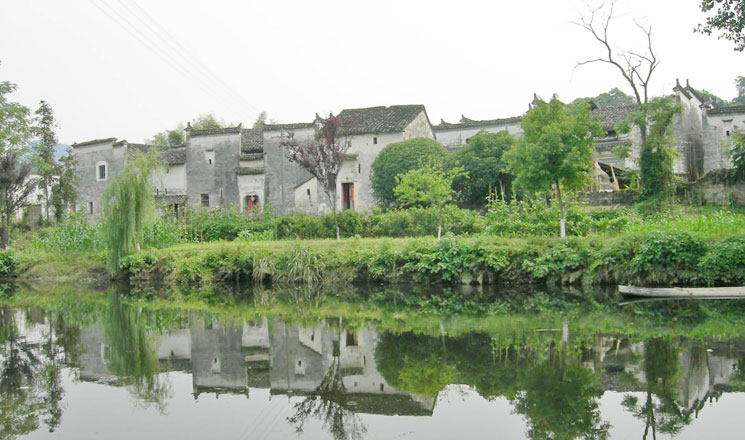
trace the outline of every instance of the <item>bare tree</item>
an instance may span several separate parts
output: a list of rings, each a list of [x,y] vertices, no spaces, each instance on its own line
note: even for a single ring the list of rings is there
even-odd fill
[[[341,238],[337,218],[337,202],[336,198],[337,186],[337,179],[344,161],[346,153],[350,146],[349,142],[337,140],[337,132],[340,126],[339,117],[330,114],[328,118],[321,121],[317,129],[313,141],[301,145],[295,140],[293,132],[289,132],[286,138],[282,141],[282,145],[288,149],[288,159],[305,169],[318,180],[331,202],[337,240]]]
[[[644,34],[646,41],[646,48],[642,51],[614,48],[609,35],[609,29],[614,17],[615,0],[608,3],[604,2],[594,8],[588,5],[588,14],[582,16],[575,24],[586,30],[602,46],[604,53],[601,57],[578,62],[575,68],[592,63],[604,63],[615,67],[632,89],[638,105],[646,104],[649,100],[649,86],[653,73],[660,63],[654,51],[652,43],[652,31],[651,26],[645,27],[634,19],[634,25]],[[640,126],[642,142],[646,141],[647,134],[646,123]]]
[[[653,48],[651,26],[644,26],[634,19],[634,24],[644,38],[644,46],[641,50],[623,49],[618,48],[611,39],[609,30],[616,17],[614,14],[615,0],[611,0],[596,7],[588,6],[588,13],[582,16],[576,24],[588,32],[602,48],[603,56],[578,62],[575,68],[588,64],[599,63],[607,64],[617,69],[634,93],[638,109],[627,116],[624,131],[630,130],[632,125],[638,127],[641,139],[641,146],[639,154],[639,163],[642,187],[641,195],[647,197],[662,194],[669,196],[669,187],[673,179],[673,159],[675,155],[671,129],[674,122],[674,115],[680,113],[681,109],[673,100],[662,98],[649,98],[649,88],[652,77],[660,62]]]
[[[287,419],[291,423],[295,426],[297,432],[302,434],[304,425],[308,418],[315,418],[321,421],[324,429],[328,430],[335,440],[361,440],[367,429],[357,414],[351,410],[346,395],[346,391],[343,381],[340,358],[334,355],[332,363],[318,387],[307,397],[295,405],[295,414]]]

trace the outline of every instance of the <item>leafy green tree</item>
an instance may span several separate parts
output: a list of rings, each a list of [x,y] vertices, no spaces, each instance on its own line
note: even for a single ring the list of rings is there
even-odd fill
[[[434,140],[423,138],[416,138],[387,145],[374,160],[371,168],[370,185],[376,199],[381,205],[392,206],[397,201],[392,189],[397,185],[396,177],[404,174],[411,170],[427,166],[443,168],[448,151]]]
[[[612,88],[609,92],[605,92],[591,98],[581,98],[572,102],[575,103],[580,100],[591,101],[595,103],[599,107],[606,107],[627,106],[637,104],[634,98],[628,95],[618,88]]]
[[[177,128],[170,130],[166,130],[162,132],[156,133],[153,138],[148,140],[147,143],[155,146],[162,147],[174,146],[183,145],[185,141],[184,130],[183,124],[178,124]]]
[[[695,31],[703,34],[710,35],[714,33],[719,33],[718,38],[722,38],[732,41],[735,46],[735,50],[742,52],[745,48],[745,0],[702,0],[700,4],[700,8],[703,13],[707,14],[713,11],[713,15],[708,15],[705,20],[705,24],[700,24],[696,27]]]
[[[156,171],[164,167],[156,148],[147,153],[133,152],[127,159],[124,169],[112,179],[111,183],[105,188],[102,198],[104,216],[102,228],[107,251],[107,263],[109,271],[113,274],[118,270],[119,262],[122,257],[139,250],[142,243],[145,223],[154,218],[156,211],[151,180]]]
[[[511,197],[512,175],[508,172],[506,164],[503,159],[503,155],[515,142],[515,138],[506,131],[491,133],[482,131],[468,139],[465,146],[448,156],[447,168],[463,167],[465,174],[454,177],[453,186],[459,200],[467,206],[478,207],[484,207],[490,194],[494,194],[503,200],[509,200]]]
[[[732,104],[745,105],[745,76],[739,76],[735,79],[735,83],[737,91],[737,96],[732,100]]]
[[[220,119],[211,113],[207,113],[200,115],[196,118],[191,121],[191,125],[192,129],[197,130],[209,129],[216,128],[224,128],[226,125],[222,119]]]
[[[0,248],[6,249],[9,244],[9,234],[11,223],[16,212],[25,204],[28,197],[34,190],[35,184],[29,179],[31,171],[31,167],[29,163],[23,162],[19,150],[10,149],[0,152],[0,214],[1,218],[0,223]]]
[[[745,133],[734,133],[731,138],[729,150],[728,152],[731,160],[734,174],[736,179],[745,180]]]
[[[262,111],[257,118],[252,127],[254,129],[262,129],[265,124],[266,124],[267,120],[267,113],[266,111]]]
[[[438,227],[437,238],[441,239],[442,225],[442,215],[445,205],[452,201],[454,194],[452,187],[453,179],[457,176],[465,175],[463,168],[454,168],[447,172],[437,168],[426,167],[411,170],[402,176],[396,176],[397,185],[394,189],[394,194],[400,206],[407,207],[436,207],[438,211]]]
[[[57,165],[57,180],[52,188],[50,197],[52,206],[54,207],[54,214],[57,221],[61,221],[65,211],[76,202],[78,195],[76,187],[79,180],[75,171],[76,161],[72,149],[68,148],[65,156],[62,157]]]
[[[33,147],[33,151],[34,155],[32,161],[39,178],[38,184],[41,188],[44,205],[44,215],[45,219],[49,220],[50,197],[51,188],[55,185],[55,177],[58,173],[56,161],[54,157],[54,150],[57,140],[55,129],[57,125],[51,106],[46,101],[41,101],[39,107],[35,112],[35,129],[38,140]]]
[[[522,118],[521,123],[524,133],[523,137],[505,153],[505,160],[511,173],[515,176],[514,185],[527,194],[546,193],[554,189],[560,212],[560,237],[566,237],[566,220],[564,191],[575,191],[587,186],[594,167],[594,138],[602,133],[602,127],[598,118],[591,115],[588,104],[584,103],[565,105],[555,97],[549,103],[541,101]]]
[[[681,106],[676,102],[674,96],[652,98],[648,103],[640,104],[637,110],[629,114],[626,120],[621,122],[617,127],[620,132],[629,132],[633,126],[644,126],[647,132],[640,149],[639,160],[641,184],[641,196],[648,198],[659,196],[669,197],[672,193],[675,177],[673,169],[674,161],[677,154],[674,148],[674,139],[672,130],[675,118],[682,110]]]

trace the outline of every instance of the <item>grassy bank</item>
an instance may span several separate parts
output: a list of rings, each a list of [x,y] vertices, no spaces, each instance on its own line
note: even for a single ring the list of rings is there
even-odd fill
[[[484,235],[474,236],[447,236],[439,241],[433,238],[315,240],[311,241],[293,240],[248,242],[242,241],[189,244],[145,250],[127,257],[122,262],[122,275],[136,287],[167,285],[185,287],[207,288],[216,283],[248,283],[281,285],[350,283],[385,283],[544,285],[592,285],[615,284],[666,285],[733,285],[745,282],[745,236],[735,234],[708,239],[687,232],[667,231],[642,231],[612,236],[571,237],[564,239],[546,237],[504,238]],[[40,253],[19,257],[20,270],[24,279],[65,279],[97,280],[102,277],[103,254],[98,252],[76,254]]]
[[[344,283],[492,284],[509,285],[595,285],[629,283],[647,285],[735,285],[745,282],[745,216],[737,210],[702,208],[680,208],[645,216],[632,209],[601,210],[577,207],[569,213],[570,229],[577,234],[562,240],[555,236],[556,212],[546,206],[494,204],[485,215],[455,209],[450,215],[450,231],[440,242],[430,236],[346,238],[340,241],[325,239],[270,239],[276,231],[283,230],[281,236],[313,236],[318,228],[308,226],[328,219],[308,216],[250,217],[229,210],[200,213],[199,221],[186,224],[163,219],[149,228],[144,250],[123,259],[121,275],[140,289],[159,285],[208,288],[216,283],[270,285],[310,285]],[[0,275],[20,274],[23,279],[35,281],[105,283],[104,254],[96,225],[88,225],[83,217],[77,216],[57,227],[43,230],[36,235],[24,237],[12,252],[0,255]],[[375,214],[346,214],[346,223],[367,225],[358,232],[377,231],[372,225],[388,224],[388,235],[396,235],[393,227],[401,218],[402,233],[417,235],[430,228],[428,210],[411,210]],[[183,234],[186,227],[199,234]]]

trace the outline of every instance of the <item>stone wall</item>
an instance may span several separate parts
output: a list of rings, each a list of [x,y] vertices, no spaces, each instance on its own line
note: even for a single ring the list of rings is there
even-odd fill
[[[710,172],[699,180],[681,185],[678,190],[678,196],[683,203],[687,203],[695,205],[710,205],[723,206],[730,205],[745,206],[745,181],[732,179],[730,176],[730,170],[723,169]]]
[[[584,192],[578,194],[578,201],[579,201],[590,206],[607,206],[630,205],[637,199],[637,193],[630,191],[598,191],[596,192]]]

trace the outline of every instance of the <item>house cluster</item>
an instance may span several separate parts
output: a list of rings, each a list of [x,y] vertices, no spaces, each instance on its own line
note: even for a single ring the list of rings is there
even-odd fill
[[[266,124],[260,129],[246,129],[241,126],[224,128],[196,130],[187,125],[185,145],[163,148],[163,155],[168,167],[154,180],[154,191],[159,205],[177,210],[185,206],[208,208],[236,206],[242,211],[256,212],[270,206],[276,213],[299,212],[314,213],[327,212],[331,206],[317,180],[289,159],[284,141],[291,132],[298,143],[311,142],[322,120],[317,116],[312,122],[287,124]],[[432,124],[423,105],[396,105],[344,110],[339,113],[340,125],[337,135],[351,144],[338,180],[337,207],[365,212],[376,205],[369,183],[372,163],[383,148],[391,143],[421,137],[435,140],[451,151],[463,147],[469,138],[480,131],[497,132],[505,130],[516,136],[521,136],[520,116],[500,119],[474,120],[463,116],[459,122]],[[733,132],[745,129],[745,106],[715,108],[687,83],[684,87],[678,82],[673,90],[684,111],[676,119],[674,128],[675,148],[679,152],[675,165],[675,173],[693,180],[711,170],[729,167],[725,146],[726,140]],[[101,215],[101,196],[108,180],[122,169],[129,152],[151,148],[147,145],[109,138],[73,144],[79,182],[79,198],[75,210],[85,210],[95,219]],[[618,189],[616,174],[635,167],[641,141],[638,130],[624,135],[615,131],[615,124],[627,116],[633,107],[598,107],[591,104],[593,112],[601,117],[607,135],[597,140],[596,188]],[[630,157],[617,157],[614,146],[629,145]]]

